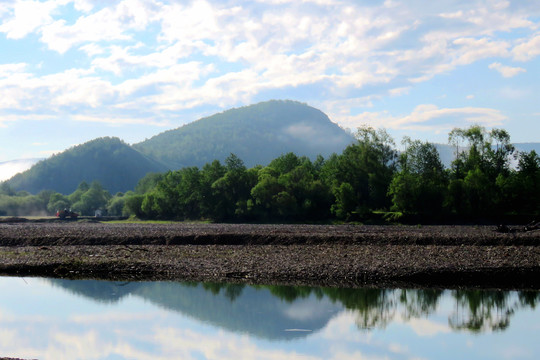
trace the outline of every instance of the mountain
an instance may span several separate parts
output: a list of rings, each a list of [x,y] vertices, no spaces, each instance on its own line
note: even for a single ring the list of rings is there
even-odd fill
[[[539,155],[540,155],[540,143],[515,143],[513,144],[516,150],[522,152],[529,152],[533,150]]]
[[[325,296],[301,296],[289,301],[285,301],[271,292],[268,288],[247,286],[239,284],[208,284],[165,282],[115,282],[88,280],[46,279],[51,285],[102,303],[115,303],[127,296],[137,297],[167,310],[183,314],[203,323],[210,324],[219,328],[268,340],[286,340],[305,337],[312,334],[325,327],[330,320],[344,308],[339,301],[333,301]],[[279,287],[290,293],[295,291],[295,287]],[[302,329],[306,331],[289,331],[294,329]]]
[[[332,153],[341,153],[345,147],[354,141],[354,137],[334,123],[321,111],[299,102],[274,100],[223,112],[157,135],[148,140],[132,146],[127,145],[117,138],[100,138],[69,149],[48,159],[39,162],[30,169],[6,181],[14,190],[24,190],[34,193],[47,189],[67,194],[73,192],[81,181],[91,182],[97,180],[112,193],[133,189],[138,181],[149,172],[163,172],[170,169],[174,170],[189,166],[201,166],[216,159],[223,161],[233,152],[249,167],[259,164],[264,165],[284,153],[293,152],[301,156],[305,155],[313,159],[320,154],[326,157]]]
[[[37,158],[33,158],[31,159],[21,159],[3,162],[0,162],[0,182],[8,179],[19,173],[29,169],[36,163],[43,159]]]
[[[161,172],[166,171],[166,167],[158,162],[147,157],[117,138],[104,137],[96,139],[81,145],[73,147],[61,153],[39,162],[30,169],[11,178],[7,183],[16,190],[25,190],[31,193],[36,193],[44,189],[53,190],[65,194],[72,193],[83,180],[89,183],[95,180],[99,181],[103,186],[113,194],[119,191],[125,191],[133,189],[140,178],[151,172]]]
[[[355,140],[352,136],[330,120],[323,112],[307,105],[293,101],[272,100],[244,107],[233,109],[204,118],[175,129],[164,132],[134,146],[139,151],[165,164],[171,169],[177,169],[188,166],[201,166],[216,159],[222,161],[233,153],[243,160],[247,168],[258,164],[265,165],[282,154],[292,152],[300,156],[307,156],[313,159],[319,154],[326,157],[334,152],[341,153],[345,147]]]

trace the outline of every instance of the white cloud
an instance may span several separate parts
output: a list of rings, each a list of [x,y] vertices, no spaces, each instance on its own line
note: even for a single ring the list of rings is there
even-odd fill
[[[115,117],[105,115],[72,115],[71,119],[82,122],[88,122],[103,123],[112,126],[117,126],[129,124],[139,124],[159,126],[162,127],[171,125],[169,124],[171,123],[158,121],[158,119],[152,118],[137,118]]]
[[[79,17],[73,25],[67,24],[66,20],[62,19],[53,22],[42,27],[41,30],[42,35],[41,40],[48,45],[49,48],[62,54],[69,50],[73,46],[84,43],[92,42],[122,40],[131,40],[132,36],[128,31],[135,30],[144,30],[147,24],[155,20],[155,12],[156,8],[152,4],[138,0],[125,0],[113,6],[104,8],[94,13],[84,16]],[[86,3],[80,3],[79,7],[88,11],[89,7],[84,5]]]
[[[408,86],[409,87],[403,87],[391,89],[388,92],[390,96],[399,96],[404,95],[409,93],[412,87]]]
[[[540,11],[533,1],[518,5],[504,1],[416,4],[404,5],[391,1],[377,5],[335,0],[238,2],[231,6],[221,2],[206,0],[187,2],[128,0],[113,2],[95,2],[88,0],[50,0],[46,1],[18,1],[0,7],[0,30],[13,39],[19,39],[33,32],[52,51],[70,58],[69,50],[87,56],[67,65],[75,68],[40,72],[24,63],[0,65],[0,109],[16,109],[28,112],[64,115],[68,109],[87,119],[95,119],[111,110],[116,113],[101,118],[116,124],[120,121],[145,121],[153,116],[163,125],[165,112],[197,108],[207,104],[223,107],[249,103],[257,95],[267,91],[281,96],[290,89],[315,88],[308,103],[323,103],[345,123],[353,124],[362,119],[404,126],[399,119],[381,112],[348,116],[345,107],[355,103],[357,108],[373,106],[381,99],[408,95],[419,83],[485,59],[492,59],[490,67],[508,78],[526,70],[522,68],[499,65],[500,58],[528,61],[540,54],[540,36],[534,19]],[[440,119],[445,116],[459,116],[448,109],[440,109],[428,113],[416,114]],[[67,19],[62,11],[70,4],[74,6],[76,17]],[[475,116],[488,123],[498,117],[494,113]],[[31,5],[39,11],[22,11]],[[499,37],[499,32],[508,32],[511,36]],[[333,105],[326,102],[325,97],[332,97]],[[116,116],[125,109],[129,114]]]
[[[366,124],[377,128],[381,127],[398,130],[444,131],[457,127],[467,126],[471,124],[480,124],[488,127],[501,125],[508,118],[499,111],[500,110],[485,108],[465,107],[461,108],[438,108],[437,106],[429,104],[419,105],[409,115],[401,116],[395,116],[386,111],[382,112],[364,112],[357,115],[336,115],[333,119],[343,126],[350,128],[356,128],[364,124]]]
[[[51,12],[59,5],[53,1],[42,2],[29,0],[31,1],[16,1],[13,5],[11,18],[0,25],[0,32],[6,33],[7,38],[12,39],[21,39],[42,26],[52,22]]]
[[[425,319],[418,319],[410,319],[407,323],[417,335],[425,337],[430,336],[428,337],[434,336],[441,333],[450,333],[451,329],[446,325],[441,324]]]
[[[27,64],[23,63],[16,63],[14,64],[0,64],[0,79],[2,78],[6,78],[13,75],[14,74],[23,72],[27,68]]]
[[[503,77],[508,78],[518,75],[519,73],[526,72],[525,68],[515,67],[505,66],[500,63],[496,63],[489,64],[489,69],[492,69],[498,71]]]
[[[507,41],[492,41],[487,38],[478,39],[470,38],[460,38],[453,41],[453,44],[459,47],[456,58],[453,62],[454,65],[466,65],[485,58],[496,57],[502,57],[507,56],[510,45]]]
[[[528,61],[534,58],[540,54],[540,34],[536,34],[535,36],[525,41],[521,41],[519,45],[515,46],[512,51],[515,60],[520,61]]]

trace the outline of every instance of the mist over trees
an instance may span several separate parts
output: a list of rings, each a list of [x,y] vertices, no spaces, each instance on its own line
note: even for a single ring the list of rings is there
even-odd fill
[[[406,149],[399,154],[395,149],[395,143],[385,130],[362,127],[355,133],[356,141],[339,154],[334,153],[326,159],[320,156],[313,160],[308,157],[289,153],[276,157],[265,166],[246,167],[242,159],[231,153],[223,163],[217,160],[207,163],[201,168],[193,166],[163,173],[150,173],[141,179],[134,190],[112,196],[99,182],[81,183],[72,194],[65,196],[53,191],[42,191],[37,196],[24,192],[15,192],[6,182],[0,186],[0,215],[24,215],[31,211],[51,213],[63,208],[70,208],[84,215],[93,215],[94,210],[101,209],[112,215],[134,215],[140,218],[153,219],[270,222],[383,221],[454,222],[502,221],[506,219],[531,220],[540,216],[540,158],[535,151],[516,153],[506,130],[494,129],[488,132],[478,125],[465,129],[454,129],[449,135],[449,143],[455,147],[456,157],[450,168],[444,168],[435,145],[407,138],[402,141]]]

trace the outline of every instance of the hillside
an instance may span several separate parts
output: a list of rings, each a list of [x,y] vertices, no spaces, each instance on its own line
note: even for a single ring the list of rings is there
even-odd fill
[[[341,153],[346,146],[354,141],[353,137],[334,123],[322,111],[298,102],[273,100],[230,110],[190,123],[179,128],[162,133],[134,146],[138,151],[158,160],[173,169],[189,166],[201,166],[216,159],[222,161],[232,153],[236,154],[249,167],[259,164],[264,165],[284,153],[293,152],[298,155],[313,158],[320,154],[326,157],[334,152]]]
[[[32,168],[11,178],[6,182],[16,190],[25,190],[31,193],[36,193],[44,189],[53,190],[64,194],[68,194],[74,191],[80,182],[85,181],[89,183],[95,180],[99,181],[103,186],[113,194],[119,191],[125,191],[133,189],[139,179],[149,172],[160,172],[166,170],[165,166],[143,155],[119,139],[106,137],[93,140],[84,144],[76,146],[35,164]]]

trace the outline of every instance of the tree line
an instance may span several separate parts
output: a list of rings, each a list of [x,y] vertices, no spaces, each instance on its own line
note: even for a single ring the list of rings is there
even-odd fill
[[[347,309],[355,313],[357,326],[361,329],[383,329],[394,320],[397,312],[403,320],[407,321],[413,318],[427,317],[435,313],[440,304],[445,298],[453,303],[453,310],[448,316],[448,325],[455,330],[466,330],[476,333],[488,331],[503,331],[508,328],[513,317],[518,311],[536,308],[540,299],[540,292],[534,291],[520,291],[516,292],[477,290],[458,290],[446,291],[439,289],[388,289],[366,288],[354,289],[332,288],[315,288],[304,286],[256,285],[261,289],[267,289],[275,296],[286,302],[292,303],[296,301],[313,295],[320,299],[326,296],[333,302],[339,302]],[[203,283],[202,287],[215,294],[221,293],[233,302],[240,296],[246,286],[242,284],[227,284]]]
[[[449,135],[449,143],[454,146],[456,157],[450,168],[444,168],[434,144],[408,138],[403,139],[404,150],[400,153],[396,150],[394,141],[384,129],[359,128],[356,134],[356,142],[350,145],[340,154],[334,154],[325,159],[321,155],[314,160],[290,152],[277,157],[266,166],[246,167],[241,159],[232,154],[222,163],[216,160],[199,168],[194,166],[164,173],[152,173],[141,179],[134,190],[112,196],[98,183],[82,183],[74,193],[66,196],[52,192],[43,191],[36,195],[25,193],[14,193],[3,183],[0,188],[0,215],[23,211],[34,206],[49,212],[66,206],[87,215],[97,208],[106,209],[110,215],[134,215],[140,218],[155,219],[269,222],[298,222],[402,220],[411,219],[418,221],[492,221],[510,218],[533,219],[540,214],[540,158],[535,151],[517,153],[510,141],[510,135],[503,129],[486,130],[478,125],[465,129],[453,129]]]

